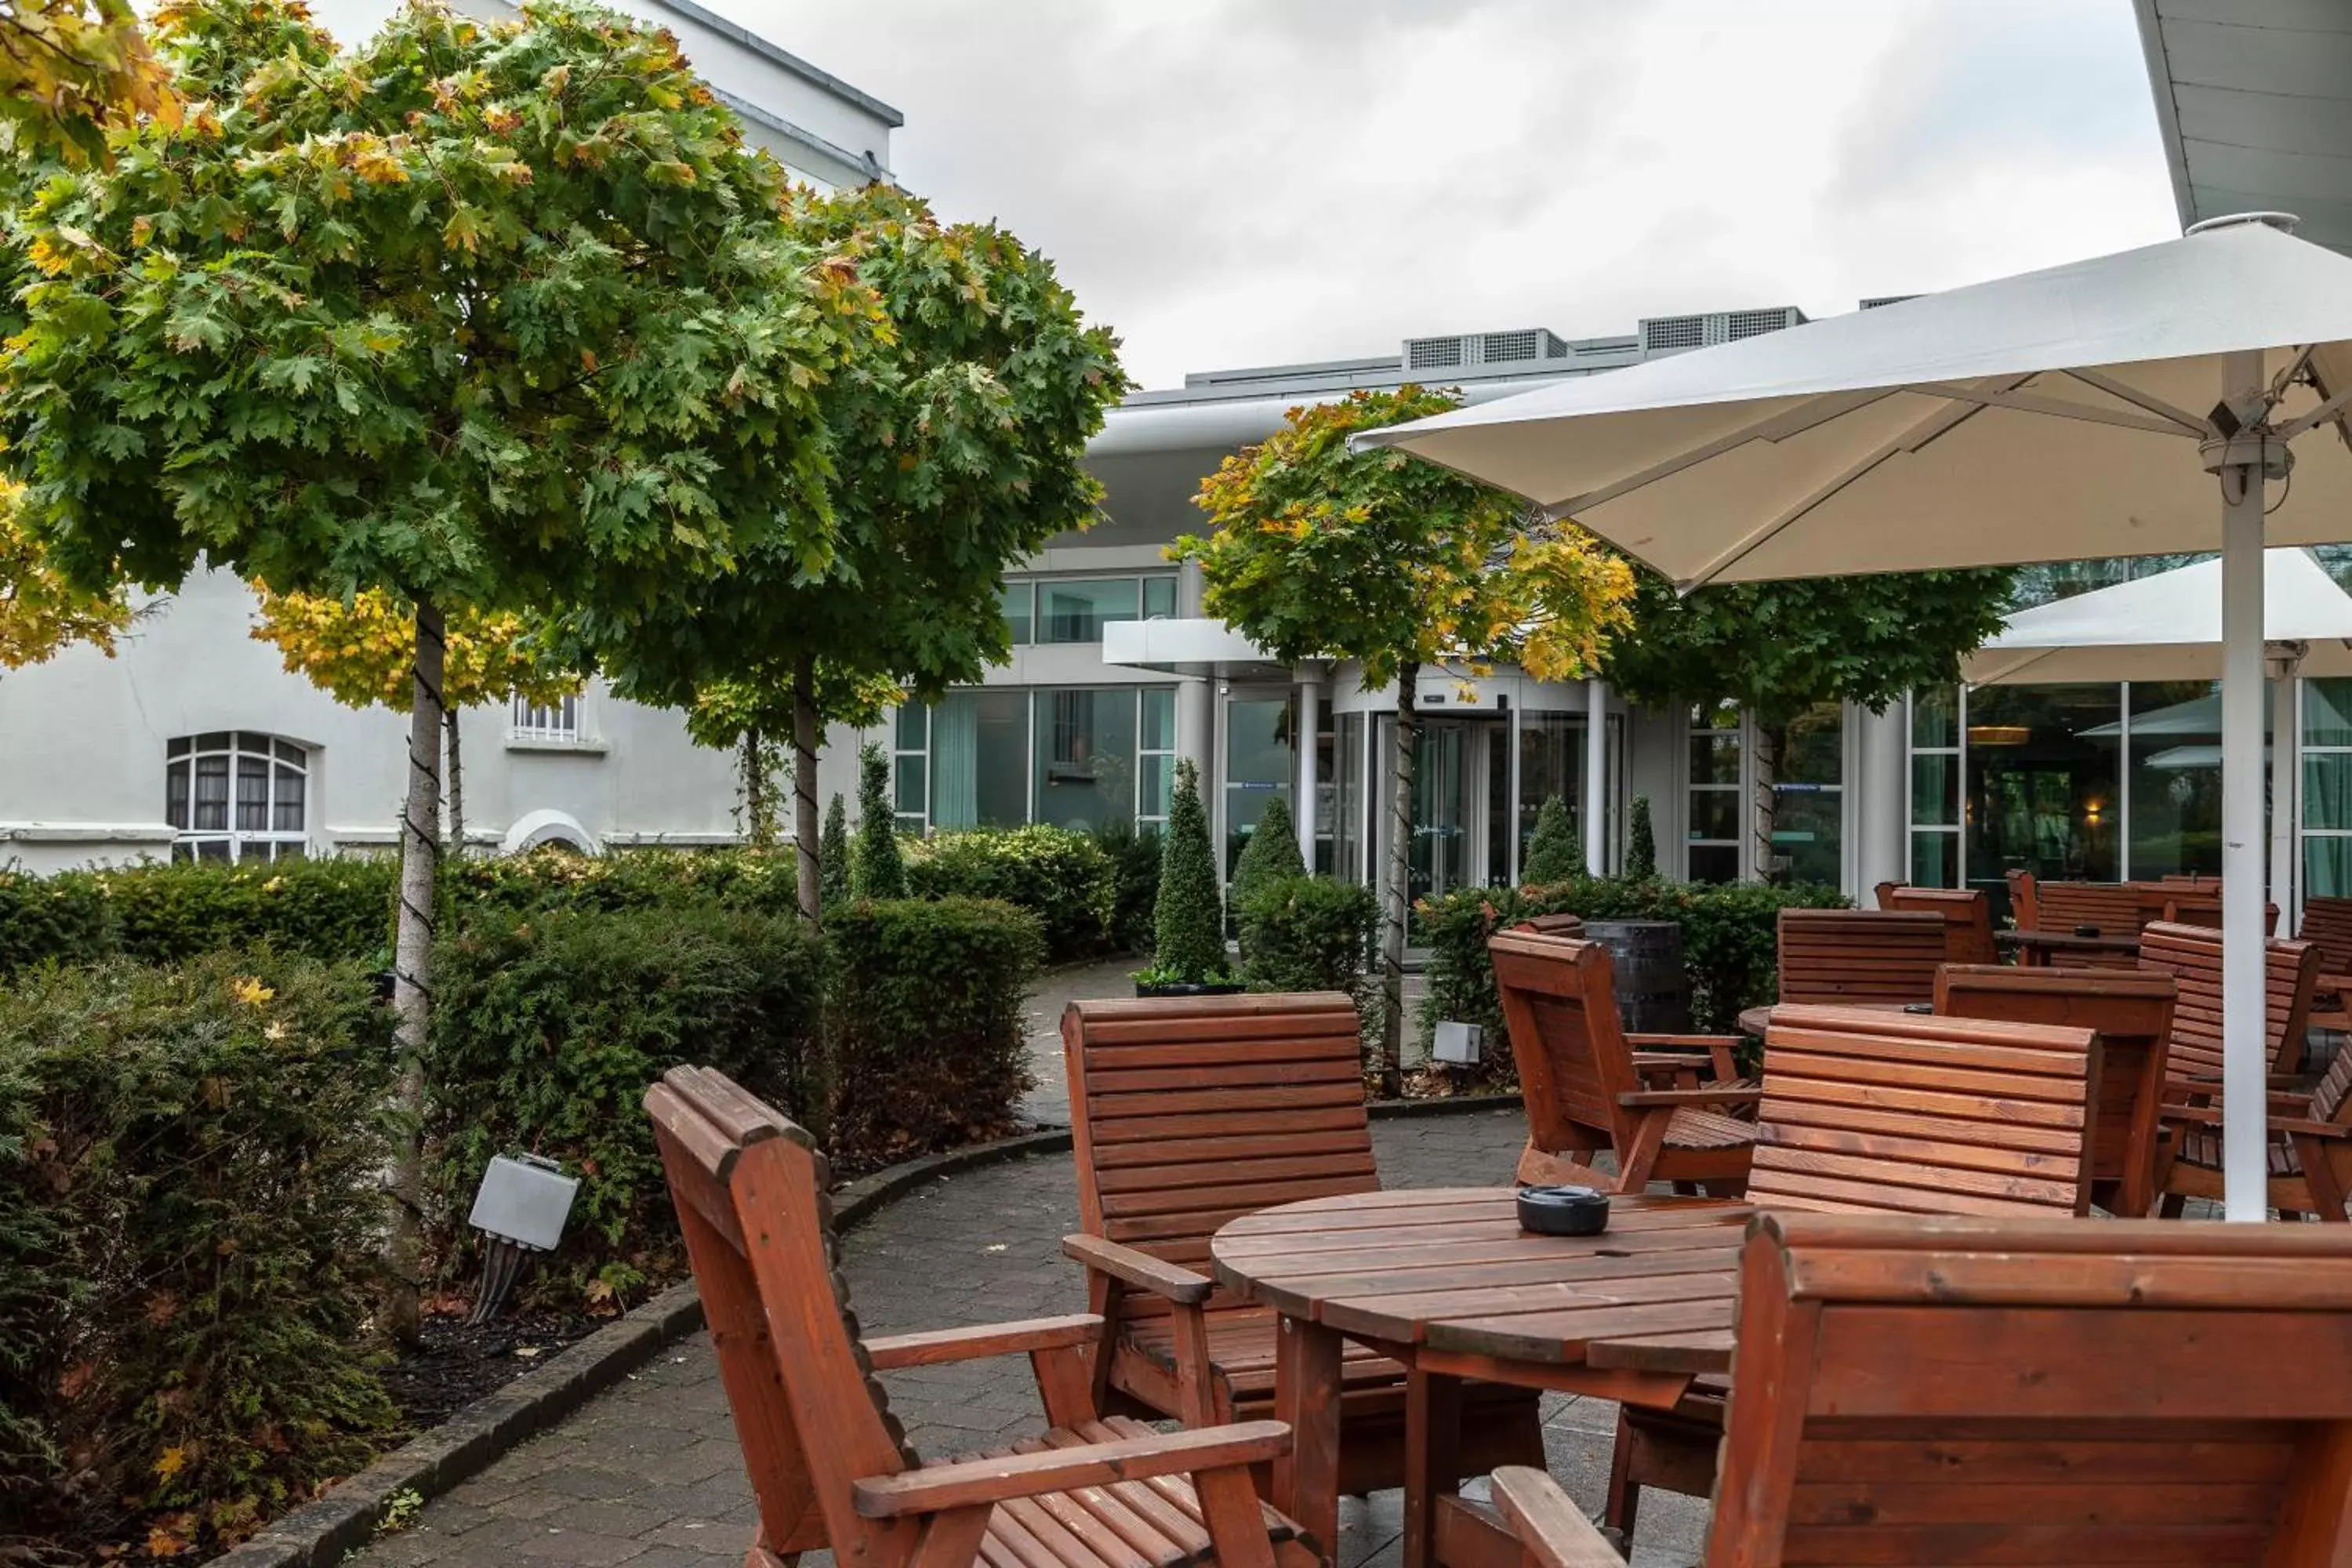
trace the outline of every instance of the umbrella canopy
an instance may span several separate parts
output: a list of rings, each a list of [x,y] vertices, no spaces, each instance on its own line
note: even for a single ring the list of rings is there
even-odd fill
[[[1962,678],[1971,685],[2131,680],[2219,680],[2222,676],[2221,564],[2218,558],[2020,611],[1980,649],[1962,661]],[[2298,674],[2314,677],[2352,676],[2352,595],[2346,594],[2305,550],[2273,548],[2265,554],[2263,640],[2281,660],[2299,658]],[[2219,729],[2219,703],[2213,703],[2208,731]]]
[[[2226,1209],[2232,1219],[2267,1215],[2263,960],[2263,547],[2352,538],[2352,261],[2293,237],[2277,214],[2204,224],[2180,239],[1809,324],[1359,436],[1358,446],[1391,446],[1525,495],[1552,519],[1570,519],[1660,570],[1678,585],[2219,550],[2222,552],[2223,1016]]]

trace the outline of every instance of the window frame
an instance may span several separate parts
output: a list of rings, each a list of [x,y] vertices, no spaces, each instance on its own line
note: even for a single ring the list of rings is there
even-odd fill
[[[1685,882],[1701,882],[1692,870],[1691,851],[1729,848],[1733,853],[1735,871],[1728,883],[1743,882],[1748,876],[1747,837],[1741,830],[1740,802],[1745,798],[1750,766],[1751,741],[1748,715],[1744,708],[1719,702],[1714,705],[1693,703],[1687,712],[1683,763],[1684,771],[1683,876]],[[1691,776],[1691,742],[1700,737],[1727,736],[1738,745],[1737,776],[1731,783],[1700,783]],[[1701,795],[1729,795],[1733,800],[1733,837],[1727,838],[1697,837],[1695,798]],[[1738,721],[1730,727],[1706,723],[1703,710],[1711,706],[1718,711],[1727,707],[1738,714]],[[1709,879],[1707,885],[1728,885]]]
[[[1964,682],[1955,683],[1951,745],[1926,746],[1917,745],[1916,691],[1906,693],[1904,707],[1906,757],[1904,782],[1906,800],[1905,877],[1916,883],[1918,867],[1918,839],[1924,836],[1945,836],[1950,840],[1948,858],[1953,889],[1967,889],[1967,822],[1969,686]],[[1918,799],[1916,757],[1950,757],[1953,768],[1952,820],[1949,824],[1920,822],[1917,817]]]
[[[566,694],[553,706],[534,703],[519,693],[510,698],[509,708],[509,741],[535,744],[554,745],[578,744],[583,740],[582,693]]]
[[[173,828],[173,860],[269,861],[310,858],[314,749],[297,739],[265,731],[217,731],[173,737],[165,742],[165,821]],[[222,826],[198,826],[199,814],[208,803],[200,798],[201,763],[211,758],[223,759]],[[244,797],[249,763],[257,763],[261,795],[257,804]],[[242,826],[238,817],[247,806],[258,804],[264,826]],[[289,805],[297,821],[292,826],[279,826]],[[291,801],[280,796],[289,777],[294,789]],[[221,846],[223,854],[206,855],[205,846]]]
[[[1166,813],[1146,816],[1142,809],[1142,771],[1149,761],[1169,758],[1171,799],[1173,792],[1172,760],[1180,754],[1176,685],[1106,683],[969,688],[958,689],[1017,691],[1022,698],[1026,736],[1024,751],[1025,787],[1024,826],[1039,821],[1038,751],[1041,737],[1054,735],[1057,716],[1044,700],[1066,694],[1127,695],[1132,706],[1134,766],[1129,784],[1129,822],[1137,831],[1165,828]],[[901,826],[924,836],[933,831],[930,788],[937,771],[931,752],[937,732],[936,715],[924,704],[920,743],[906,743],[904,716],[914,704],[894,709],[885,722],[889,726],[893,814]],[[1144,702],[1154,692],[1166,692],[1170,706],[1166,747],[1146,747]],[[910,807],[898,786],[904,760],[919,765],[922,785],[919,810]]]
[[[1078,584],[1133,584],[1136,595],[1136,622],[1174,617],[1181,600],[1181,576],[1174,571],[1139,570],[1129,572],[1072,573],[1005,578],[1001,594],[1026,593],[1028,604],[1027,636],[1013,637],[1015,647],[1076,647],[1100,646],[1101,633],[1088,638],[1064,638],[1046,636],[1046,621],[1041,611],[1043,588]],[[1153,585],[1167,584],[1165,615],[1153,613],[1151,603]],[[1121,623],[1130,617],[1121,616],[1097,623],[1102,626]]]

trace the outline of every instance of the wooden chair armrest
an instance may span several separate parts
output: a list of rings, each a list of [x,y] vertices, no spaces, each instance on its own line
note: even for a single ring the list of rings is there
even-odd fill
[[[1492,1499],[1534,1568],[1624,1568],[1624,1560],[1548,1474],[1524,1466],[1499,1467],[1492,1474]]]
[[[865,1339],[865,1343],[876,1371],[954,1363],[993,1356],[1087,1346],[1098,1341],[1105,1320],[1090,1312],[1049,1318]]]
[[[1759,1087],[1719,1086],[1701,1089],[1633,1091],[1619,1093],[1616,1103],[1628,1109],[1686,1106],[1737,1105],[1755,1104],[1760,1101],[1762,1091]]]
[[[2266,1119],[2266,1126],[2273,1132],[2291,1132],[2317,1137],[2342,1139],[2352,1138],[2352,1126],[2310,1120],[2307,1115],[2308,1103],[2299,1103],[2288,1113],[2272,1112]],[[2226,1108],[2219,1106],[2167,1106],[2160,1109],[2164,1121],[2213,1126],[2225,1124]]]
[[[1206,1300],[1215,1289],[1213,1279],[1137,1249],[1086,1234],[1073,1234],[1063,1238],[1064,1254],[1090,1269],[1104,1273],[1129,1286],[1150,1292],[1178,1305],[1197,1305]]]
[[[1706,1052],[1717,1047],[1736,1048],[1747,1043],[1747,1037],[1743,1036],[1653,1034],[1629,1033],[1623,1037],[1631,1047],[1638,1051],[1664,1051]]]
[[[1192,1474],[1272,1461],[1289,1452],[1292,1433],[1284,1422],[1256,1421],[989,1458],[976,1458],[855,1481],[852,1488],[855,1508],[862,1517],[886,1520],[1168,1475]]]

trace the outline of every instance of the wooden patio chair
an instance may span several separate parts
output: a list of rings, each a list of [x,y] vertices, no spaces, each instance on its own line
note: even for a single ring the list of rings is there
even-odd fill
[[[1755,1103],[1757,1089],[1731,1083],[1662,1089],[1647,1086],[1635,1047],[1655,1054],[1671,1047],[1727,1052],[1737,1043],[1728,1037],[1626,1035],[1614,997],[1611,955],[1597,943],[1532,932],[1503,931],[1490,939],[1489,949],[1529,1124],[1529,1142],[1518,1163],[1517,1177],[1526,1183],[1585,1182],[1621,1192],[1641,1192],[1654,1180],[1728,1195],[1742,1190],[1752,1149],[1754,1127],[1727,1112]],[[1601,1150],[1614,1151],[1618,1171],[1613,1177],[1591,1168]]]
[[[2092,930],[2108,936],[2133,936],[2162,913],[2161,904],[2144,909],[2139,890],[2128,884],[2042,879],[2037,884],[2035,896],[2036,921],[2032,929],[2063,934]],[[2066,953],[2063,963],[2068,967],[2132,969],[2137,963],[2130,952],[2082,952]]]
[[[1946,917],[1938,912],[1784,909],[1778,915],[1778,1000],[1784,1004],[1925,1004],[1933,996],[1935,970],[1946,960]]]
[[[2352,1191],[2352,1050],[2343,1050],[2308,1097],[2273,1092],[2270,1097],[2266,1150],[2266,1205],[2290,1217],[2308,1214],[2328,1222],[2347,1222],[2347,1194]],[[2224,1194],[2221,1124],[2223,1113],[2217,1104],[2166,1106],[2163,1113],[2170,1134],[2162,1151],[2158,1178],[2165,1215],[2177,1218],[2190,1197],[2221,1201]]]
[[[2352,1234],[2331,1227],[1892,1218],[1768,1214],[1752,1223],[1742,1256],[1736,1379],[1704,1563],[1706,1568],[1808,1568],[1833,1564],[2065,1563],[2070,1568],[2341,1568],[2352,1560]],[[1505,1540],[1485,1560],[1545,1568],[1622,1568],[1622,1559],[1541,1471],[1509,1468],[1494,1478]],[[1470,1504],[1448,1510],[1477,1527]]]
[[[2352,1031],[2352,898],[2312,897],[2305,900],[2298,938],[2319,947],[2321,957],[2312,1023],[2317,1026],[2341,1031]]]
[[[1939,974],[1936,1000],[1937,1014],[2088,1028],[2099,1036],[2098,1107],[2092,1157],[2094,1201],[2113,1215],[2147,1218],[2154,1208],[2159,1121],[2177,988],[2170,975],[2151,972],[2104,972],[2064,968],[1947,965]]]
[[[2039,882],[2034,874],[2028,870],[2012,868],[2003,872],[2011,901],[2011,921],[2015,929],[2022,931],[2038,931],[2042,929],[2039,906]]]
[[[2173,977],[2179,991],[2168,1054],[2168,1098],[2176,1100],[2209,1100],[2219,1095],[2221,1070],[2221,934],[2217,929],[2158,923],[2144,929],[2137,967]],[[2266,942],[2266,1049],[2272,1074],[2290,1077],[2302,1071],[2320,956],[2319,949],[2311,942],[2272,939]]]
[[[2215,929],[2222,926],[2222,896],[2218,883],[2185,888],[2175,885],[2141,885],[2143,924],[2158,921]],[[2265,904],[2264,936],[2275,935],[2280,914],[2278,904]]]
[[[1082,1233],[1065,1238],[1065,1252],[1086,1268],[1090,1308],[1108,1321],[1108,1341],[1095,1369],[1103,1408],[1176,1417],[1193,1426],[1254,1417],[1272,1410],[1277,1320],[1274,1311],[1220,1290],[1204,1273],[1213,1233],[1239,1215],[1309,1197],[1376,1191],[1380,1186],[1364,1106],[1359,1015],[1345,994],[1319,994],[1073,1002],[1062,1020]],[[1354,1344],[1342,1356],[1340,1483],[1351,1494],[1401,1485],[1404,1474],[1405,1368]],[[1542,1455],[1538,1392],[1487,1384],[1468,1384],[1462,1477]]]
[[[1226,1568],[1314,1568],[1324,1559],[1290,1522],[1260,1504],[1251,1472],[1288,1451],[1289,1429],[1275,1421],[1161,1434],[1133,1419],[1097,1416],[1087,1360],[1101,1325],[1091,1314],[873,1339],[862,1337],[837,1267],[824,1159],[803,1131],[719,1073],[678,1067],[646,1094],[757,1505],[759,1526],[745,1568],[784,1568],[810,1551],[831,1549],[838,1563],[904,1568],[1189,1568],[1209,1554]],[[927,1463],[908,1447],[875,1372],[1012,1354],[1029,1356],[1053,1431],[971,1458]]]
[[[2092,1031],[2084,1028],[1843,1007],[1795,1005],[1777,1008],[1767,1037],[1763,1091],[1748,1200],[1766,1209],[1996,1217],[2077,1216],[2088,1213],[2093,1164],[2089,1128],[2101,1065]],[[1726,1409],[1723,1385],[1701,1379],[1670,1412],[1622,1405],[1604,1519],[1631,1536],[1643,1488],[1656,1486],[1703,1497],[1713,1485]]]
[[[1945,963],[1988,964],[1997,962],[1988,898],[1984,890],[1915,887],[1888,881],[1877,884],[1875,894],[1878,910],[1885,911],[1937,913],[1945,920]]]

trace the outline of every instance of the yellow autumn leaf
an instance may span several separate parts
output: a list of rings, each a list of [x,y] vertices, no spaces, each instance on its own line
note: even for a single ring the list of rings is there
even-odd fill
[[[176,1476],[184,1467],[188,1452],[184,1446],[174,1445],[164,1448],[153,1466],[154,1472],[161,1479],[168,1480]]]
[[[231,988],[233,997],[242,1005],[258,1006],[271,1000],[276,995],[273,989],[256,977],[243,976],[233,982]]]

